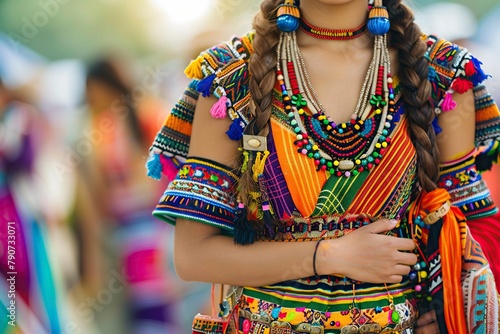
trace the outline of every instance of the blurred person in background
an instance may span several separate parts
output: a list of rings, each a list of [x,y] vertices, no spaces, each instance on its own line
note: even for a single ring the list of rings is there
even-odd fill
[[[203,51],[184,71],[193,80],[175,107],[151,147],[148,174],[155,179],[172,173],[172,162],[179,170],[160,200],[153,214],[175,225],[175,252],[177,273],[187,280],[215,282],[245,287],[232,312],[226,308],[221,314],[235,321],[230,333],[432,333],[494,333],[498,331],[498,296],[488,261],[467,229],[466,218],[491,217],[498,212],[479,173],[499,155],[500,113],[483,83],[486,78],[478,60],[461,47],[434,36],[423,36],[404,1],[325,1],[321,0],[287,1],[264,0],[253,24],[256,31]],[[206,333],[211,319],[199,317],[192,333]],[[476,148],[490,142],[496,144],[486,149]],[[452,122],[458,115],[462,122]],[[498,248],[498,238],[491,245]]]
[[[141,107],[133,97],[133,86],[126,66],[116,59],[109,58],[98,61],[89,66],[86,81],[86,100],[88,107],[88,125],[85,132],[92,146],[88,155],[80,167],[74,215],[78,235],[80,239],[82,285],[85,296],[95,296],[118,274],[123,280],[125,288],[113,295],[113,303],[96,308],[95,312],[102,332],[131,333],[152,333],[179,332],[179,321],[175,315],[177,302],[182,298],[183,291],[176,284],[177,280],[169,266],[170,229],[150,216],[150,201],[159,193],[159,187],[143,176],[144,162],[142,158],[148,139],[152,135],[147,129],[151,127],[148,123],[157,119],[149,116],[160,110],[147,110],[142,114],[138,111]],[[115,311],[117,316],[109,315]]]
[[[37,160],[42,152],[44,120],[36,109],[9,90],[0,80],[0,259],[0,301],[2,305],[0,321],[0,333],[61,333],[60,313],[57,287],[55,283],[48,247],[48,234],[43,215],[44,209],[39,207],[43,196],[38,190],[34,176],[37,166]]]

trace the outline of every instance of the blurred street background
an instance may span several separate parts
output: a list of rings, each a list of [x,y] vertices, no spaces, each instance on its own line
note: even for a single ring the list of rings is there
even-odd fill
[[[183,74],[184,67],[202,50],[250,30],[252,18],[258,9],[260,0],[0,0],[0,259],[8,259],[8,240],[15,246],[15,267],[0,262],[0,333],[43,334],[47,333],[124,334],[189,333],[193,315],[198,312],[210,314],[210,284],[184,282],[176,277],[173,266],[173,228],[153,218],[151,212],[167,183],[147,179],[144,167],[149,146],[169,111],[188,83]],[[493,76],[486,83],[496,100],[500,102],[500,4],[497,0],[438,2],[430,0],[412,0],[411,5],[423,30],[464,45],[483,62],[485,72]],[[500,203],[500,171],[498,167],[485,175],[496,202]],[[8,323],[12,320],[9,272],[15,272],[15,327]]]

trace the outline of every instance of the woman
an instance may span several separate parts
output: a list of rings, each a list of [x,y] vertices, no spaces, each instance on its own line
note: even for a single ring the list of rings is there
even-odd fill
[[[474,166],[474,142],[498,137],[498,110],[480,83],[485,78],[478,61],[459,47],[430,36],[423,39],[410,10],[398,0],[370,3],[363,0],[306,0],[301,2],[264,0],[254,22],[255,32],[204,52],[186,68],[186,74],[195,79],[173,111],[154,142],[148,163],[149,175],[158,178],[161,171],[169,174],[171,163],[187,157],[153,214],[175,224],[175,265],[180,278],[244,286],[238,305],[237,333],[435,333],[496,332],[497,296],[487,262],[466,231],[464,214],[456,207],[450,208],[450,201],[472,203],[472,212],[481,216],[497,213]],[[462,296],[461,269],[480,274],[489,292]],[[440,172],[439,162],[450,178],[442,182],[453,192],[462,187],[481,187],[479,205],[472,194],[455,198],[436,186]],[[464,314],[463,300],[481,295],[489,306],[479,322]],[[483,121],[489,135],[475,130],[474,110],[481,115],[488,111]],[[465,246],[475,250],[478,261],[475,270],[463,256]],[[477,159],[498,154],[495,143]],[[431,127],[435,113],[454,110],[440,115]],[[463,172],[462,182],[454,182],[460,178],[452,172]],[[473,305],[466,304],[467,314],[472,314]]]

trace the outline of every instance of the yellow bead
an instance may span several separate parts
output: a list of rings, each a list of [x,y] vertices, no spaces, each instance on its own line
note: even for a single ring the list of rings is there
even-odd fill
[[[318,121],[319,119],[320,121],[325,119],[326,117],[323,115],[322,115],[318,117]]]
[[[313,145],[312,148],[313,150],[317,151],[318,150],[318,146],[317,145]]]
[[[302,108],[298,110],[299,115],[300,115],[304,114],[304,110]]]
[[[346,128],[346,124],[344,123],[340,126],[344,129]]]
[[[330,131],[332,128],[332,126],[328,125],[326,129],[328,130],[326,131]]]
[[[334,161],[333,165],[334,163],[334,166],[338,166],[339,165],[339,161]]]
[[[386,148],[387,146],[387,142],[384,142],[380,145],[382,145],[382,147]]]
[[[357,131],[358,130],[360,129],[360,126],[356,124],[354,127]]]
[[[376,143],[375,146],[377,148],[381,148],[381,144],[380,143]]]
[[[426,271],[421,271],[420,274],[421,278],[423,279],[427,278],[428,275]]]
[[[379,114],[383,111],[379,108],[375,110],[376,115],[377,114]]]
[[[361,160],[357,159],[356,161],[355,159],[355,163],[358,165],[361,164]]]

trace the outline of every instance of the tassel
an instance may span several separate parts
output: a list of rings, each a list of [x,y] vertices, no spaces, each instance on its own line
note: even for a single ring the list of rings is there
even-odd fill
[[[251,244],[255,241],[255,229],[248,220],[247,211],[243,203],[239,202],[234,224],[234,243],[242,245]]]
[[[231,140],[235,140],[235,141],[239,140],[243,137],[244,127],[243,121],[239,117],[234,119],[226,133]]]
[[[487,170],[491,170],[493,163],[497,163],[500,156],[500,141],[492,141],[492,143],[480,153],[475,157],[475,163],[476,167],[479,172],[483,172]]]
[[[266,185],[265,178],[263,174],[258,174],[258,182],[260,194],[261,202],[261,206],[263,214],[263,220],[271,238],[275,238],[275,232],[273,226],[273,218],[272,214],[273,212],[271,207],[269,203],[269,198]]]
[[[169,158],[162,154],[161,156],[160,154],[160,159],[162,167],[162,171],[169,181],[174,179],[176,176],[180,167],[180,165],[176,165],[173,161],[174,157]]]
[[[215,74],[211,74],[198,82],[196,89],[197,91],[201,93],[203,97],[207,97],[211,95],[210,91],[211,89],[212,84],[216,77],[216,75]]]
[[[433,66],[429,66],[428,76],[428,80],[433,82],[436,77],[436,71],[434,67]]]
[[[488,78],[492,76],[485,74],[481,67],[482,63],[477,59],[475,57],[471,56],[471,60],[468,62],[472,61],[472,62],[474,65],[476,72],[472,79],[474,86],[482,82]]]
[[[432,122],[432,125],[434,129],[435,134],[437,135],[442,132],[442,130],[438,123],[438,119],[439,118],[435,117]]]
[[[155,153],[151,155],[150,155],[146,163],[147,171],[147,176],[157,180],[161,180],[162,165],[160,159],[160,155],[159,153]]]
[[[452,95],[452,91],[448,90],[445,95],[445,96],[440,105],[441,110],[444,112],[446,112],[455,109],[456,105],[456,102],[453,100]]]
[[[217,102],[211,107],[210,112],[211,116],[218,119],[222,119],[226,117],[227,113],[227,102],[228,100],[226,96],[221,96]]]
[[[471,77],[476,74],[476,70],[473,62],[471,61],[473,60],[469,60],[465,65],[465,72],[468,77]]]
[[[185,75],[189,78],[196,79],[201,79],[203,78],[203,74],[201,68],[202,63],[204,59],[201,55],[196,58],[196,59],[191,61],[184,71]]]
[[[454,79],[451,85],[451,88],[455,91],[460,94],[462,94],[473,88],[473,83],[469,80],[465,78],[461,77],[457,77],[459,78]]]

